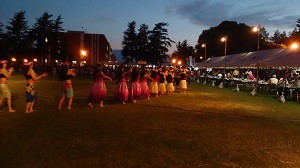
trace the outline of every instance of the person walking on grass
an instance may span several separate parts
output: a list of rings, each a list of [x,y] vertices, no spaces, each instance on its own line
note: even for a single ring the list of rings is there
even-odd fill
[[[60,80],[62,81],[62,96],[59,102],[58,109],[61,109],[62,107],[62,105],[66,97],[69,98],[68,103],[68,108],[70,111],[73,99],[73,89],[71,79],[74,76],[76,76],[76,74],[74,70],[73,69],[69,69],[69,62],[65,62],[63,63],[62,64],[60,76]]]
[[[95,66],[93,72],[93,86],[89,97],[89,101],[88,106],[91,107],[92,107],[92,103],[100,103],[100,107],[103,107],[103,102],[106,95],[106,86],[104,82],[104,79],[108,79],[108,80],[112,81],[112,79],[104,74],[102,66],[99,64]]]
[[[8,107],[10,113],[16,112],[17,111],[12,109],[11,100],[11,93],[7,83],[7,78],[8,80],[11,76],[12,71],[13,73],[13,69],[12,67],[7,70],[7,61],[5,60],[0,60],[0,106],[6,98]],[[1,113],[1,109],[0,111]]]
[[[38,76],[36,74],[33,69],[33,62],[24,62],[25,68],[25,77],[27,81],[26,82],[26,86],[25,90],[26,94],[26,106],[25,113],[30,113],[34,112],[33,107],[35,102],[37,98],[35,91],[35,89],[34,85],[36,80],[40,80],[42,78],[47,76],[47,73],[43,73],[42,75]]]

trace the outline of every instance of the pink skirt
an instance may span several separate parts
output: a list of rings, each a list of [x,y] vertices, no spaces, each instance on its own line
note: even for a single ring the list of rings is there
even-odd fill
[[[130,98],[132,100],[137,100],[141,99],[141,92],[142,94],[141,89],[141,87],[139,82],[132,82],[131,85],[129,92]]]
[[[95,103],[99,103],[104,100],[104,99],[106,95],[106,86],[104,82],[102,81],[98,81],[100,82],[94,82],[89,98],[90,102]]]
[[[150,93],[149,88],[147,82],[142,82],[140,83],[141,89],[141,98],[146,98],[150,97]]]
[[[117,87],[115,93],[115,100],[120,101],[124,101],[128,100],[128,94],[129,96],[128,88],[126,82],[122,81],[120,81],[117,85]]]

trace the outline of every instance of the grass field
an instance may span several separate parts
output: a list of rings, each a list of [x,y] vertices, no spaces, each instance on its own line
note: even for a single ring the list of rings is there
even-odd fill
[[[25,94],[24,89],[25,81],[21,75],[16,75],[8,82],[13,95],[13,103],[18,112],[11,114],[7,112],[7,108],[3,108],[0,114],[0,167],[300,167],[300,104],[295,102],[280,103],[269,95],[261,95],[253,98],[248,92],[234,92],[230,89],[224,89],[192,83],[189,87],[187,93],[174,93],[170,96],[165,96],[138,101],[137,104],[129,103],[122,105],[114,102],[112,98],[115,87],[115,82],[106,81],[108,92],[107,98],[103,109],[95,105],[91,108],[87,107],[87,99],[92,83],[89,77],[76,77],[73,81],[75,99],[72,110],[67,110],[65,105],[63,110],[56,109],[60,92],[60,82],[54,77],[49,77],[37,82],[36,87],[38,98],[36,105],[35,112],[31,114],[25,114]]]

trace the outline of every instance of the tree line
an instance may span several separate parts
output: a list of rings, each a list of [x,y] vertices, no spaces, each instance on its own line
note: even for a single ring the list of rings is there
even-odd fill
[[[30,56],[34,55],[38,58],[42,59],[43,61],[51,56],[51,57],[56,59],[60,56],[61,52],[59,48],[59,38],[58,33],[64,31],[64,29],[62,26],[63,23],[61,15],[53,19],[53,14],[49,14],[48,12],[44,12],[42,16],[36,19],[35,24],[30,28],[26,19],[25,15],[26,11],[21,11],[15,13],[5,27],[6,33],[4,30],[4,26],[2,22],[0,22],[0,55],[1,59],[8,59],[12,56],[19,58],[30,58]]]
[[[224,43],[220,43],[220,38],[226,36],[227,40],[227,47],[226,52],[227,55],[253,51],[256,51],[258,47],[258,37],[259,41],[260,50],[285,47],[289,46],[292,42],[296,41],[300,42],[300,19],[298,19],[296,26],[292,32],[286,33],[285,31],[281,32],[277,29],[272,37],[269,34],[263,26],[259,26],[259,31],[255,33],[252,31],[252,27],[243,23],[238,23],[234,21],[223,21],[218,25],[202,31],[195,46],[192,46],[188,44],[187,40],[180,41],[176,43],[176,50],[172,53],[171,57],[180,59],[182,62],[186,62],[188,56],[192,56],[198,61],[204,61],[205,51],[206,49],[206,58],[223,55],[225,54],[224,47]],[[154,64],[159,64],[170,57],[167,55],[168,49],[174,41],[168,37],[168,31],[165,27],[169,25],[163,22],[156,24],[153,30],[148,30],[148,26],[145,24],[140,25],[137,33],[136,30],[136,22],[134,21],[128,23],[128,29],[124,33],[122,44],[123,46],[122,55],[125,61],[138,61],[142,60]],[[205,44],[205,46],[201,45]]]

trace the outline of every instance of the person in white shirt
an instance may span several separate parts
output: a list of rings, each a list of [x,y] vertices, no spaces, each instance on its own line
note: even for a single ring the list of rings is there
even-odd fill
[[[239,69],[235,69],[233,72],[233,77],[238,78],[239,76]]]
[[[267,82],[267,83],[272,84],[273,84],[277,85],[278,83],[278,78],[277,80],[276,75],[273,75],[272,78],[270,78]]]
[[[252,74],[250,75],[254,75],[251,73],[253,72],[249,70],[251,69],[247,69],[246,73],[245,74],[246,76]]]

